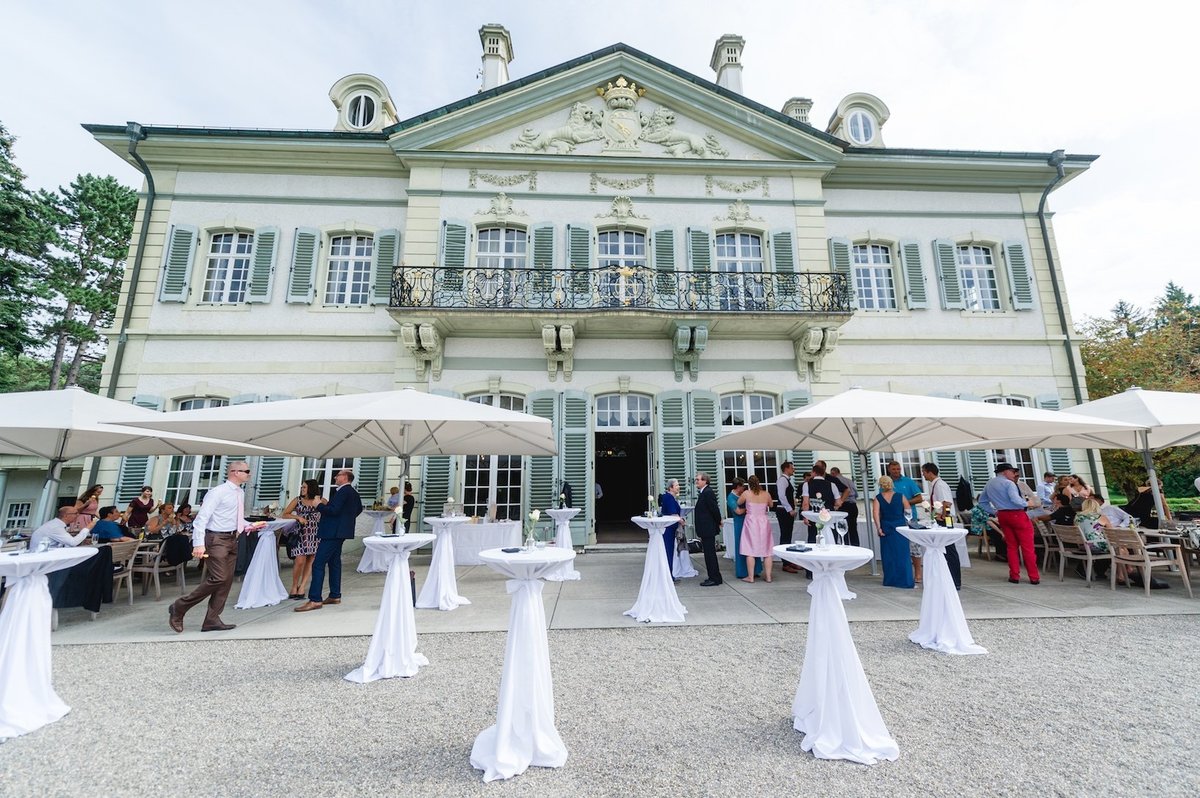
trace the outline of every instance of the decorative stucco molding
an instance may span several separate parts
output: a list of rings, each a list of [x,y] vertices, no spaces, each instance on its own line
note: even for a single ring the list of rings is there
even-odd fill
[[[538,183],[538,173],[535,169],[521,174],[507,175],[500,175],[481,172],[472,168],[469,172],[469,188],[475,189],[479,182],[502,188],[510,188],[527,182],[530,192],[536,192]]]
[[[741,183],[733,183],[719,179],[712,175],[705,175],[706,192],[707,196],[714,196],[714,187],[740,195],[757,188],[761,188],[761,196],[765,198],[770,197],[769,180],[766,176],[759,178],[745,181]]]
[[[673,359],[676,382],[682,382],[684,369],[688,370],[692,382],[697,381],[700,355],[706,349],[708,333],[707,325],[675,322],[675,327],[673,347]]]
[[[442,373],[443,349],[443,342],[435,327],[428,323],[421,324],[405,323],[400,326],[400,341],[416,362],[416,376],[418,380],[425,379],[427,369],[431,371],[432,378],[439,381]]]
[[[793,342],[796,359],[797,376],[803,381],[809,379],[810,369],[813,381],[820,381],[823,358],[831,353],[838,343],[839,329],[832,327],[820,327],[804,325]]]
[[[564,382],[571,382],[573,370],[574,333],[572,324],[542,326],[542,339],[547,361],[547,368],[548,378],[552,381],[556,380],[559,365],[562,366]]]
[[[605,178],[593,172],[590,176],[589,192],[593,194],[598,193],[598,186],[604,186],[619,191],[628,191],[646,185],[646,192],[649,196],[654,194],[655,187],[653,174],[648,174],[641,178],[620,179],[616,178]]]
[[[490,200],[489,208],[477,211],[474,218],[479,221],[489,221],[504,224],[514,217],[528,217],[526,212],[516,210],[512,199],[502,191]]]
[[[627,196],[618,196],[613,199],[609,213],[596,214],[595,218],[603,220],[610,220],[618,225],[622,225],[632,219],[644,219],[649,218],[635,212],[633,206],[633,202],[631,198]]]
[[[714,217],[714,221],[721,222],[731,222],[736,227],[740,227],[745,226],[747,222],[764,222],[764,218],[752,216],[750,207],[745,201],[738,199],[729,205],[726,215]]]

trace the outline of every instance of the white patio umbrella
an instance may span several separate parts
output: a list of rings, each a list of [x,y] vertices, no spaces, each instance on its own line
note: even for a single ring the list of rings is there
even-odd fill
[[[817,448],[854,451],[861,459],[860,494],[867,499],[868,455],[874,451],[901,451],[915,449],[982,448],[996,439],[1029,434],[1047,435],[1068,429],[1080,432],[1135,431],[1139,428],[1122,422],[1072,416],[1059,412],[982,402],[884,392],[853,388],[826,400],[764,420],[739,431],[728,433],[694,448],[707,451],[731,449],[796,449]],[[877,544],[872,515],[867,513],[868,536],[874,550]]]
[[[0,394],[0,453],[38,456],[49,460],[46,482],[35,519],[40,523],[48,517],[65,461],[90,456],[130,456],[167,454],[194,455],[227,453],[277,455],[289,452],[222,439],[125,426],[126,422],[152,420],[162,415],[152,410],[88,393],[76,387],[61,390]]]

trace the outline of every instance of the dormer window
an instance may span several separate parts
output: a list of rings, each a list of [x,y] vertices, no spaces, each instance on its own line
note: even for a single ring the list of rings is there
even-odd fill
[[[871,143],[875,136],[875,120],[866,110],[856,109],[849,116],[847,123],[847,129],[850,139],[853,143],[861,146]]]
[[[347,106],[347,122],[350,127],[360,129],[369,127],[374,122],[376,109],[376,101],[368,94],[358,94],[351,99]]]

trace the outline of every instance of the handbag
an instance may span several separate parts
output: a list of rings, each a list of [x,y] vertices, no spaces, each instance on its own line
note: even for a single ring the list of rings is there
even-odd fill
[[[694,538],[687,541],[688,551],[692,554],[696,554],[701,553],[702,549],[700,540]]]

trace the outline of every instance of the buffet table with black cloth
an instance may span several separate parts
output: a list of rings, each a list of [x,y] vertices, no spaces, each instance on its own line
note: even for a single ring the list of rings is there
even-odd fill
[[[47,574],[53,609],[62,609],[80,607],[94,613],[100,612],[102,603],[113,603],[112,555],[110,546],[95,546],[96,554],[69,568]],[[88,550],[94,547],[85,546]]]

